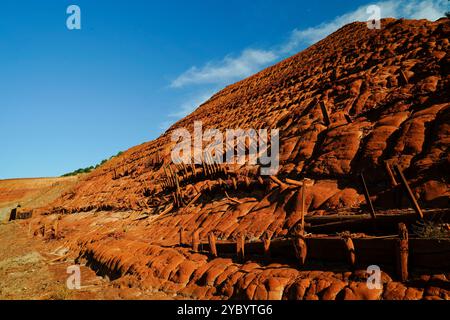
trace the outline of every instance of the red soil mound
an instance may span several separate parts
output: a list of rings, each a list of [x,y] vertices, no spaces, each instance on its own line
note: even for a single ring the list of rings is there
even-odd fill
[[[37,178],[0,180],[0,222],[8,218],[12,208],[14,208],[18,205],[25,207],[29,210],[41,207],[53,201],[60,196],[65,191],[73,187],[79,179],[79,177],[66,177],[64,178]]]
[[[279,180],[310,178],[316,182],[307,189],[305,202],[309,217],[342,212],[352,213],[364,208],[365,198],[357,175],[363,171],[376,211],[409,206],[407,200],[398,198],[399,187],[392,184],[386,170],[386,163],[402,168],[421,207],[448,208],[450,196],[449,171],[450,120],[449,81],[449,19],[442,19],[436,22],[383,19],[381,30],[369,30],[364,23],[354,23],[346,26],[304,51],[247,79],[225,88],[187,117],[177,123],[158,139],[133,148],[88,175],[74,189],[43,209],[43,213],[73,213],[85,211],[90,213],[64,216],[59,223],[57,238],[64,237],[69,245],[96,268],[117,276],[131,276],[139,278],[140,285],[193,297],[204,298],[219,297],[266,298],[397,298],[448,297],[448,292],[430,285],[427,277],[421,289],[408,288],[385,277],[383,290],[368,291],[364,282],[359,282],[344,272],[299,271],[286,265],[262,266],[256,263],[238,264],[228,259],[215,259],[181,248],[169,248],[179,243],[179,231],[182,227],[190,239],[195,230],[200,230],[200,237],[204,242],[210,231],[214,231],[219,240],[232,239],[244,233],[250,241],[260,238],[265,232],[280,237],[287,235],[300,219],[301,195],[298,188],[291,188],[275,179],[260,178],[258,166],[196,167],[185,168],[172,166],[174,173],[167,173],[172,146],[171,131],[182,126],[191,129],[194,121],[203,121],[203,128],[279,128],[281,146]],[[35,222],[33,230],[48,237],[56,215],[48,215]],[[328,110],[330,124],[326,121],[321,104]],[[169,182],[168,175],[175,177],[179,184],[178,191],[173,180]],[[440,280],[448,284],[448,273]],[[98,214],[90,211],[109,211]]]
[[[312,188],[308,206],[310,211],[357,207],[363,202],[362,190],[356,175],[363,170],[377,206],[393,206],[389,196],[385,163],[397,164],[403,169],[420,202],[426,206],[448,207],[450,192],[448,179],[450,158],[448,147],[450,142],[449,73],[449,19],[442,19],[436,22],[399,20],[383,20],[382,30],[369,30],[364,23],[353,23],[342,28],[325,39],[296,55],[247,79],[225,88],[191,114],[171,127],[165,134],[156,140],[133,148],[91,174],[70,193],[52,205],[72,211],[107,208],[142,210],[150,208],[160,199],[161,183],[165,173],[157,161],[163,161],[165,165],[170,163],[170,151],[174,144],[170,140],[172,130],[181,127],[192,128],[193,121],[201,120],[204,128],[280,128],[281,169],[278,176],[295,178],[306,177],[314,178],[317,182]],[[234,168],[238,175],[257,176],[258,168],[253,165]],[[329,111],[331,124],[326,127],[319,103],[324,102]],[[351,123],[346,120],[345,115],[349,116]]]

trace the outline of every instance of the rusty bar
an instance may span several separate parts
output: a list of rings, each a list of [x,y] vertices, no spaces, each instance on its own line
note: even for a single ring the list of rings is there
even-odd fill
[[[423,219],[423,213],[411,189],[410,188],[408,183],[399,166],[395,165],[394,168],[397,174],[400,179],[404,189],[415,211],[420,218]]]
[[[237,236],[236,243],[236,252],[238,260],[242,262],[243,261],[245,260],[245,236],[244,234],[240,234]]]
[[[186,166],[184,162],[182,162],[183,172],[184,170],[185,179],[188,179],[189,178],[189,174]]]
[[[306,185],[304,182],[303,185],[301,189],[301,231],[302,235],[304,233],[305,221],[305,201]]]
[[[374,209],[367,186],[365,180],[363,173],[360,173],[360,177],[362,185],[363,185],[363,189],[366,202],[366,203],[369,207],[371,216],[374,220],[376,217],[375,211]]]
[[[174,205],[175,207],[179,207],[178,200],[178,196],[177,198],[176,192],[172,192],[172,196]]]
[[[329,126],[331,123],[328,112],[327,108],[324,101],[320,101],[320,105],[324,120],[324,122],[326,126]]]
[[[192,247],[193,251],[198,252],[200,242],[199,237],[199,230],[195,230],[192,236]]]
[[[281,181],[275,176],[269,176],[270,179],[281,188],[286,187],[286,184]]]
[[[197,193],[195,197],[191,200],[189,202],[186,206],[187,206],[187,207],[191,205],[200,198],[201,194],[200,192],[198,193]]]
[[[179,245],[182,246],[183,246],[185,242],[184,235],[184,228],[182,227],[180,228],[179,239]]]
[[[291,185],[295,185],[296,186],[301,187],[303,186],[303,182],[296,180],[287,178],[285,179],[286,183],[287,183]]]
[[[307,253],[307,245],[305,239],[303,235],[295,235],[297,236],[293,239],[293,243],[295,251],[296,256],[299,261],[300,266],[304,266],[306,261]]]
[[[172,171],[172,166],[170,165],[168,165],[169,172],[171,176],[173,185],[175,186],[173,187],[177,187],[177,190],[179,190],[178,181],[177,177],[173,170]]]
[[[267,233],[264,233],[262,240],[263,244],[264,254],[265,258],[270,258],[271,254],[270,253],[270,249],[271,239],[270,235],[266,232]]]
[[[168,187],[171,187],[170,180],[169,176],[165,167],[164,165],[163,167],[164,173],[166,177]]]
[[[388,174],[390,181],[392,187],[394,187],[398,185],[398,184],[392,171],[390,166],[388,162],[385,162],[385,167],[386,171]]]
[[[209,243],[210,247],[211,254],[213,257],[217,257],[218,255],[216,245],[216,240],[215,236],[213,232],[210,232],[208,236]]]
[[[206,166],[204,155],[202,157],[202,163],[201,163],[203,170],[203,174],[205,178],[208,177],[208,172]]]
[[[246,187],[249,188],[251,183],[250,184],[250,180],[249,179],[246,175],[244,179]]]
[[[354,245],[353,241],[351,237],[344,237],[343,239],[346,246],[347,251],[348,255],[348,260],[351,268],[353,268],[355,266],[356,262],[356,254]]]
[[[400,76],[405,85],[409,83],[408,77],[405,74],[402,69],[398,70],[400,71]]]
[[[190,165],[192,172],[192,177],[196,177],[197,174],[195,165],[192,161]]]
[[[232,182],[234,190],[237,190],[237,182],[235,178],[236,177],[232,177]]]
[[[397,271],[400,278],[402,282],[407,281],[408,277],[408,262],[409,248],[408,235],[408,231],[404,223],[399,223],[399,237],[397,245]]]

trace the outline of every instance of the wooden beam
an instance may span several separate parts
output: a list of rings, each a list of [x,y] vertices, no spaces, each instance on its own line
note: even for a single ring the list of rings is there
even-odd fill
[[[236,199],[232,198],[228,195],[227,191],[224,191],[226,198],[231,201],[237,204],[242,204],[242,202]]]
[[[193,251],[198,252],[200,242],[199,238],[199,234],[200,230],[198,229],[196,230],[195,230],[192,236],[192,247]]]
[[[405,85],[409,83],[408,77],[406,75],[402,69],[399,69],[401,79],[402,79],[404,85],[405,83]]]
[[[361,182],[363,186],[363,189],[366,202],[370,210],[371,217],[374,219],[376,218],[375,210],[374,209],[367,186],[365,180],[363,173],[361,173],[360,176]]]
[[[402,171],[397,164],[396,166],[395,164],[394,168],[399,178],[408,197],[413,208],[417,214],[422,220],[423,218],[423,213],[411,189],[410,188],[408,183]]]
[[[197,175],[197,173],[195,165],[192,161],[190,165],[192,172],[192,177],[196,177]]]
[[[209,243],[211,254],[213,257],[217,257],[218,255],[216,245],[216,240],[215,236],[213,232],[210,232],[208,236]]]
[[[159,216],[162,216],[170,212],[174,208],[174,204],[171,204],[167,206],[166,209],[159,214]]]
[[[306,261],[307,253],[307,245],[305,239],[303,235],[298,235],[294,237],[293,242],[294,247],[296,256],[299,262],[300,266],[304,266]]]
[[[408,235],[408,231],[404,223],[399,223],[399,237],[397,245],[397,271],[400,279],[403,282],[407,281],[408,277],[408,262],[409,248]]]
[[[281,181],[275,176],[269,176],[270,179],[281,188],[286,187],[286,184]]]
[[[343,239],[346,246],[346,248],[348,255],[348,260],[351,268],[354,268],[356,263],[356,258],[355,247],[353,241],[351,237],[344,237]]]
[[[296,186],[301,187],[303,186],[303,182],[301,181],[291,179],[287,178],[285,179],[286,183],[287,183],[291,185],[295,185]]]
[[[305,198],[306,188],[306,184],[304,181],[301,190],[301,233],[304,234],[305,222],[305,214],[306,216],[305,207]]]
[[[239,233],[236,239],[236,252],[238,260],[242,262],[245,260],[245,236],[242,232],[240,235]]]
[[[390,166],[388,162],[385,162],[385,168],[387,173],[389,177],[391,186],[394,187],[398,185],[398,184],[392,171]]]
[[[199,191],[194,198],[189,201],[189,203],[185,206],[188,207],[194,203],[199,199],[202,194]]]
[[[246,176],[245,175],[244,179],[246,187],[249,188],[251,184],[250,179]]]
[[[163,166],[163,170],[166,177],[167,185],[167,187],[171,187],[170,179],[165,166]]]
[[[270,252],[271,237],[268,232],[265,232],[262,239],[263,244],[264,254],[265,258],[270,258],[271,255]]]

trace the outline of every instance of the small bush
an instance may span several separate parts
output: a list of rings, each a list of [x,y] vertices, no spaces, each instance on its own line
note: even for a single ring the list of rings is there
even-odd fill
[[[62,175],[61,177],[65,177],[74,176],[85,173],[89,173],[95,169],[96,169],[104,164],[108,161],[118,156],[119,156],[124,153],[121,151],[115,155],[107,159],[102,160],[100,163],[95,166],[92,166],[84,168],[80,168],[76,170]]]

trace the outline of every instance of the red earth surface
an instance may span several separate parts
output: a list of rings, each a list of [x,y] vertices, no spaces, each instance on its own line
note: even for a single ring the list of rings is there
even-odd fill
[[[446,18],[436,21],[383,19],[381,30],[369,30],[365,23],[351,23],[298,54],[222,90],[188,116],[176,123],[157,139],[132,148],[62,190],[59,196],[38,207],[21,209],[34,209],[32,218],[16,223],[48,248],[65,250],[65,259],[88,266],[99,275],[107,277],[119,291],[129,289],[180,298],[203,299],[448,299],[450,295],[450,269],[411,272],[411,281],[402,283],[388,267],[382,274],[382,288],[374,290],[367,287],[365,269],[350,270],[346,265],[313,265],[302,267],[283,261],[262,262],[249,256],[242,262],[231,257],[212,257],[207,253],[179,245],[181,229],[188,241],[197,230],[201,242],[207,242],[211,231],[219,241],[235,241],[244,234],[247,242],[258,241],[268,234],[273,238],[287,238],[302,220],[301,190],[284,181],[310,179],[305,195],[306,220],[315,217],[349,216],[367,213],[367,205],[359,178],[363,172],[377,216],[408,209],[411,205],[406,196],[399,197],[401,186],[393,181],[386,168],[397,166],[402,170],[420,206],[425,210],[448,209],[450,201],[450,157],[449,44],[450,22]],[[259,165],[178,166],[171,164],[172,132],[180,127],[192,131],[194,121],[202,121],[203,129],[280,129],[280,168],[275,179],[261,176]],[[17,190],[5,196],[10,203],[24,191]]]

